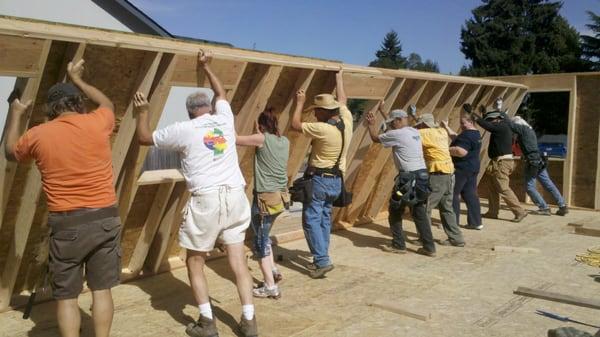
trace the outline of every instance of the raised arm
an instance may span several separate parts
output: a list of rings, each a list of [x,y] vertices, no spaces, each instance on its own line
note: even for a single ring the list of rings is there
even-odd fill
[[[85,82],[82,78],[84,67],[85,60],[81,59],[75,65],[73,62],[69,62],[67,69],[68,75],[71,80],[86,96],[100,107],[106,108],[114,112],[114,106],[111,100],[99,90],[93,86]]]
[[[340,69],[336,74],[336,88],[337,98],[338,102],[342,105],[347,105],[347,98],[344,87],[343,80],[343,69],[340,65]]]
[[[455,131],[450,128],[448,124],[448,121],[441,121],[440,123],[441,125],[446,131],[448,135],[452,140],[456,139],[456,138],[458,135]]]
[[[255,121],[255,133],[250,135],[237,135],[236,133],[236,145],[241,146],[247,146],[262,147],[264,143],[265,139],[265,135],[261,132],[257,121]]]
[[[292,116],[291,127],[294,130],[298,131],[302,131],[302,123],[301,116],[304,105],[306,99],[306,95],[303,89],[297,91],[296,98],[296,106]]]
[[[200,77],[200,72],[203,70],[208,78],[215,95],[215,100],[227,100],[226,93],[223,87],[221,82],[218,78],[213,72],[209,64],[212,59],[212,53],[208,51],[203,51],[201,50],[198,54],[198,77]]]
[[[137,120],[136,123],[136,132],[138,140],[141,145],[155,145],[152,136],[152,132],[149,126],[149,104],[143,93],[137,92],[134,97],[134,105],[136,109]]]
[[[381,141],[380,140],[378,131],[375,125],[375,119],[374,112],[370,110],[365,117],[365,121],[366,121],[369,133],[370,136],[372,141],[376,143],[380,143]]]
[[[15,151],[16,149],[16,145],[20,136],[19,130],[22,130],[23,117],[26,113],[30,106],[32,102],[31,100],[24,103],[20,102],[19,98],[15,98],[10,105],[8,117],[7,121],[5,149],[5,155],[6,159],[12,161],[16,161]]]

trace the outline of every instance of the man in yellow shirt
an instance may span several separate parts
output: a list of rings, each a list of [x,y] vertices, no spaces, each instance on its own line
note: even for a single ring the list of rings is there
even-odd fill
[[[314,99],[314,105],[308,109],[314,111],[317,122],[302,122],[301,116],[306,98],[303,90],[298,90],[296,106],[291,123],[292,129],[302,132],[305,136],[312,138],[312,149],[305,176],[311,177],[312,185],[312,201],[303,204],[303,228],[306,239],[314,261],[307,266],[312,278],[321,278],[334,268],[328,253],[330,240],[331,224],[331,216],[333,203],[340,195],[342,191],[342,177],[346,168],[346,154],[351,140],[353,128],[353,121],[351,113],[346,106],[347,100],[343,85],[343,75],[341,69],[336,75],[336,82],[337,100],[330,94],[319,94]]]
[[[429,183],[432,190],[428,200],[427,209],[430,219],[433,208],[438,208],[444,231],[449,236],[447,240],[440,242],[443,245],[450,245],[464,248],[465,242],[457,222],[453,207],[454,173],[454,167],[449,149],[450,138],[445,130],[437,125],[432,114],[426,113],[418,119],[416,127],[419,131],[422,140],[423,152],[429,175]]]

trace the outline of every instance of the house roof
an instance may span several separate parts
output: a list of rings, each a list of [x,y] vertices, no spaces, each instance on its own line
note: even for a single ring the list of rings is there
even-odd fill
[[[172,34],[137,7],[128,0],[91,0],[96,4],[102,8],[134,32],[161,36],[166,37],[171,37],[221,45],[232,46],[232,44],[215,41],[193,38],[176,35]]]
[[[91,0],[96,4],[114,17],[134,32],[161,36],[166,37],[174,37],[168,31],[134,5],[129,0]]]

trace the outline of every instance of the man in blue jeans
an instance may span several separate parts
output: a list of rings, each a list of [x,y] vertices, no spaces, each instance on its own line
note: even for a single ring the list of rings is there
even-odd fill
[[[319,94],[314,99],[314,105],[307,109],[314,111],[317,122],[302,122],[302,112],[306,98],[303,90],[298,90],[296,106],[291,123],[292,129],[302,132],[305,136],[312,138],[312,149],[305,175],[311,177],[313,187],[311,203],[303,203],[303,229],[310,251],[313,256],[313,262],[307,266],[312,278],[321,278],[334,268],[329,256],[329,250],[331,226],[331,217],[333,202],[340,196],[342,184],[342,176],[345,172],[346,166],[346,154],[351,140],[353,128],[353,121],[351,113],[346,106],[347,100],[343,85],[343,75],[341,69],[336,75],[336,81],[337,101],[332,94]]]
[[[527,193],[539,210],[532,211],[533,214],[551,216],[550,208],[536,188],[536,181],[538,181],[547,191],[551,193],[559,208],[556,214],[562,216],[568,214],[568,208],[564,199],[560,192],[549,176],[545,163],[539,151],[537,137],[531,126],[523,119],[519,115],[511,119],[511,128],[513,132],[517,137],[517,141],[523,153],[523,158],[525,161],[525,176]]]

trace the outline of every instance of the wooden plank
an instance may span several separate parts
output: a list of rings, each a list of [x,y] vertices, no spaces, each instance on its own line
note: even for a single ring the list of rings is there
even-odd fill
[[[170,240],[178,231],[183,216],[182,212],[188,201],[190,196],[190,194],[185,183],[180,181],[174,188],[159,226],[155,237],[145,262],[145,268],[153,273],[157,273],[163,261],[167,255]]]
[[[296,92],[301,89],[306,91],[312,81],[316,71],[315,69],[309,70],[303,69],[297,78],[293,89],[290,93],[286,104],[284,108],[281,112],[278,119],[278,128],[282,134],[286,132],[290,126],[293,111],[296,97]]]
[[[178,58],[171,82],[171,86],[194,87],[203,87],[210,88],[210,83],[204,72],[200,72],[200,78],[198,77],[197,64],[197,55],[183,55]],[[211,61],[211,68],[222,83],[224,89],[233,89],[236,85],[240,77],[243,73],[247,63],[242,61],[235,61],[219,59],[215,59]]]
[[[574,227],[574,233],[577,234],[589,236],[600,237],[600,225],[598,224],[584,224],[586,225],[582,225]]]
[[[233,86],[234,87],[227,91],[227,100],[231,102],[235,96],[235,94],[238,88],[248,64],[248,62],[243,62],[237,78]]]
[[[184,177],[180,170],[176,169],[168,169],[164,170],[152,170],[143,172],[137,181],[136,185],[140,186],[157,184],[161,184],[169,182],[176,182],[185,181]]]
[[[595,309],[600,309],[600,300],[589,298],[584,298],[568,295],[542,290],[534,289],[523,287],[518,287],[513,293],[517,295],[526,296],[541,299],[583,307]]]
[[[346,72],[343,74],[344,78],[344,83],[346,95],[350,98],[373,100],[379,100],[384,98],[393,82],[395,78],[387,76],[377,76]]]
[[[136,275],[141,271],[153,240],[155,236],[162,218],[163,213],[171,196],[171,193],[175,185],[175,182],[168,182],[170,183],[161,184],[159,188],[153,203],[149,210],[149,213],[130,260],[128,267],[128,278]]]
[[[11,297],[28,239],[33,220],[41,193],[41,176],[36,166],[32,165],[28,171],[23,194],[21,195],[20,208],[15,221],[14,232],[12,237],[11,244],[2,273],[0,276],[0,312],[9,307]]]
[[[512,252],[519,253],[538,253],[542,252],[539,249],[526,247],[521,247],[501,246],[495,246],[491,249],[497,252],[514,253]]]
[[[138,142],[132,142],[128,156],[130,161],[123,167],[121,174],[117,183],[117,188],[119,199],[119,209],[121,218],[124,224],[128,213],[137,192],[138,187],[135,182],[139,176],[144,161],[149,148],[145,146],[140,146]],[[149,122],[151,130],[156,128],[169,93],[170,89],[170,79],[175,68],[176,60],[176,56],[172,54],[163,54],[158,70],[149,94],[150,112]]]
[[[40,77],[43,71],[44,63],[40,63],[40,60],[45,60],[48,53],[50,40],[29,38],[14,36],[3,36],[0,39],[0,76],[19,77],[23,78]]]
[[[251,62],[257,63],[334,71],[338,70],[341,64],[340,62],[256,51],[202,43],[197,41],[186,41],[131,33],[111,31],[94,28],[71,25],[51,23],[29,19],[22,19],[4,16],[0,16],[0,34],[15,36],[25,36],[35,38],[49,38],[62,41],[83,42],[107,46],[188,55],[196,55],[199,48],[211,49],[217,59]],[[448,75],[403,70],[381,69],[371,67],[351,65],[344,65],[344,69],[348,72],[418,79],[427,79],[452,82],[471,83],[494,85],[502,85],[526,88],[519,84],[509,84],[497,80],[454,76]]]
[[[75,63],[82,59],[87,45],[84,43],[78,43],[76,44],[69,44],[66,49],[62,64],[59,71],[59,76],[58,81],[63,83],[68,80],[68,76],[67,69],[69,62],[75,61]]]
[[[417,319],[423,321],[427,321],[431,319],[431,314],[429,313],[418,312],[413,308],[406,308],[399,305],[397,301],[387,300],[376,300],[378,301],[369,302],[368,306],[376,307],[384,310],[404,316]]]
[[[0,182],[2,182],[2,186],[0,189],[0,229],[2,226],[4,215],[16,172],[17,167],[17,163],[8,161],[4,155],[0,155]],[[30,110],[35,106],[35,102],[41,81],[41,73],[36,78],[18,78],[15,84],[15,88],[21,92],[21,102],[32,101]],[[39,54],[37,62],[34,68],[39,72],[43,72],[50,50],[51,45],[51,41],[45,41]],[[30,126],[32,113],[31,110],[25,116],[21,124],[22,128],[19,132],[21,135]],[[0,143],[0,150],[4,151],[5,145],[5,141],[4,137],[7,132],[2,132],[3,138]]]
[[[113,171],[114,177],[119,177],[122,167],[136,131],[136,121],[134,118],[134,110],[133,101],[132,99],[119,123],[119,130],[113,142],[112,149],[112,155]],[[130,93],[132,98],[137,91],[142,92],[147,98],[158,69],[163,53],[148,53],[140,65],[138,75],[135,81],[136,90]]]

